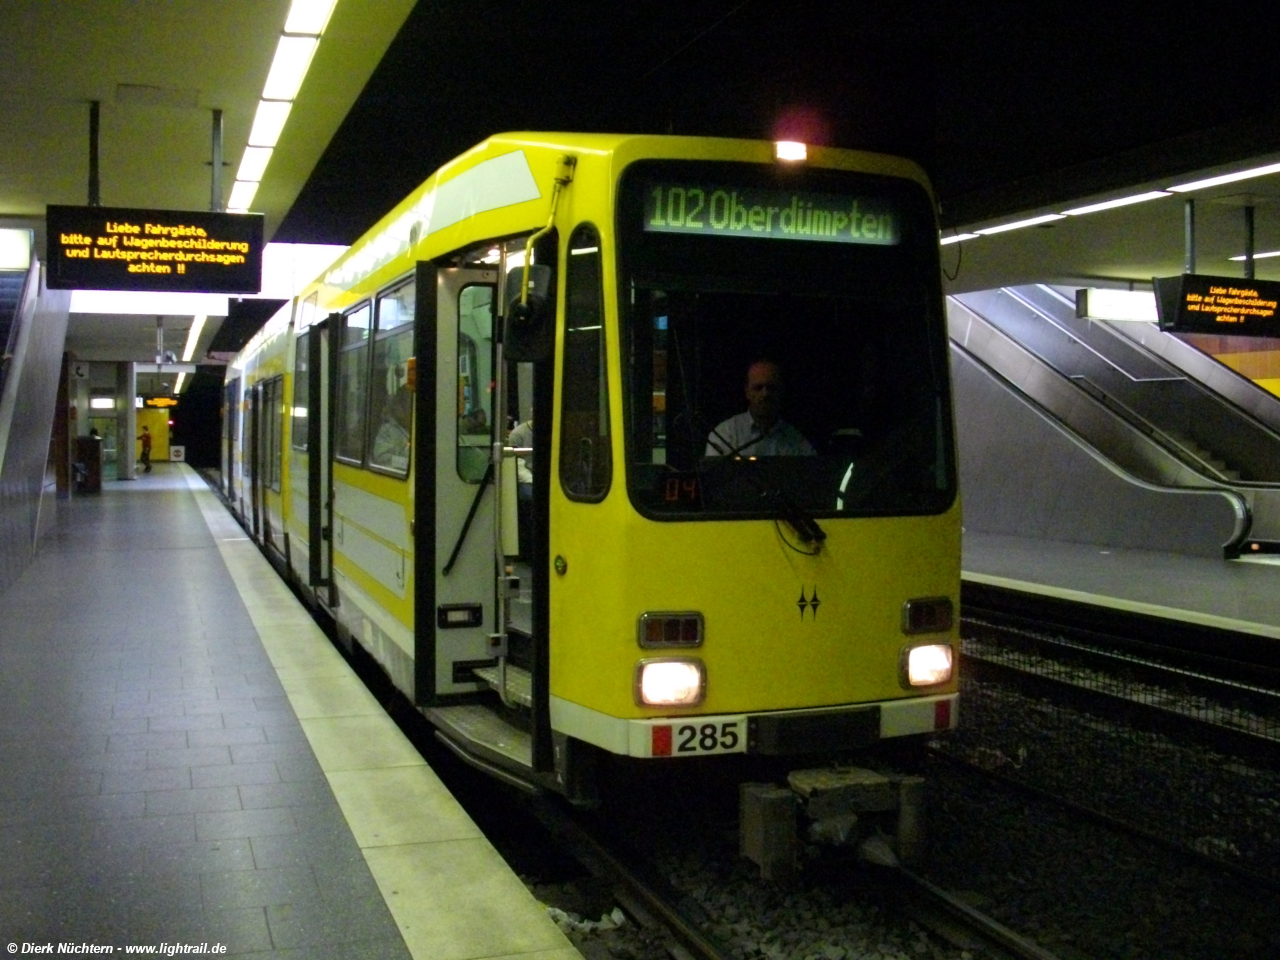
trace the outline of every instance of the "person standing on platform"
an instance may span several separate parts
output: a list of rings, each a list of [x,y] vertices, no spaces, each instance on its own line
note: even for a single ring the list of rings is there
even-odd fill
[[[142,428],[142,433],[138,438],[141,442],[141,455],[140,462],[146,474],[152,472],[151,458],[152,446],[152,438],[148,427],[144,425]]]

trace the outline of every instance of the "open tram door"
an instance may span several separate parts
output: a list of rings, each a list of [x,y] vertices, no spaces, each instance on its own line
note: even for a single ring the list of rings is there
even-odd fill
[[[518,274],[527,238],[482,244],[439,263],[419,263],[415,325],[416,410],[415,507],[415,700],[461,758],[528,788],[553,768],[547,701],[546,622],[546,477],[549,458],[551,363],[509,363],[503,359],[502,320],[509,296],[503,278]],[[517,461],[507,441],[510,425],[533,421],[533,442],[524,452],[534,465],[532,505],[521,542],[517,503]],[[554,263],[554,234],[534,254]]]

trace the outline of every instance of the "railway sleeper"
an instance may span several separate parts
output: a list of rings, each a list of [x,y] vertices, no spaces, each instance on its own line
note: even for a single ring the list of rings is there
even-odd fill
[[[874,840],[869,858],[881,862],[887,854],[883,836],[887,827],[891,833],[887,855],[907,864],[920,859],[924,844],[924,777],[889,773],[858,767],[834,767],[795,770],[788,774],[786,787],[771,783],[742,783],[739,794],[739,834],[741,854],[758,865],[763,879],[784,879],[798,871],[802,832],[807,843],[838,847],[866,846],[867,841]]]

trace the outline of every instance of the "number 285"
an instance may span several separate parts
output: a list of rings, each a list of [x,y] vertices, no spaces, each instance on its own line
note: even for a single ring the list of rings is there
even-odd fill
[[[733,751],[738,745],[741,739],[735,722],[726,722],[718,726],[711,723],[696,725],[689,724],[679,726],[676,731],[678,740],[676,753],[693,753],[727,751]]]

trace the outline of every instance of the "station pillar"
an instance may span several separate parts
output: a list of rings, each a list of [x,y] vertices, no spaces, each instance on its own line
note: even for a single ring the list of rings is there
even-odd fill
[[[136,438],[137,434],[135,402],[136,392],[136,365],[132,362],[120,362],[117,366],[117,480],[136,480],[135,467],[137,458],[136,447]]]

